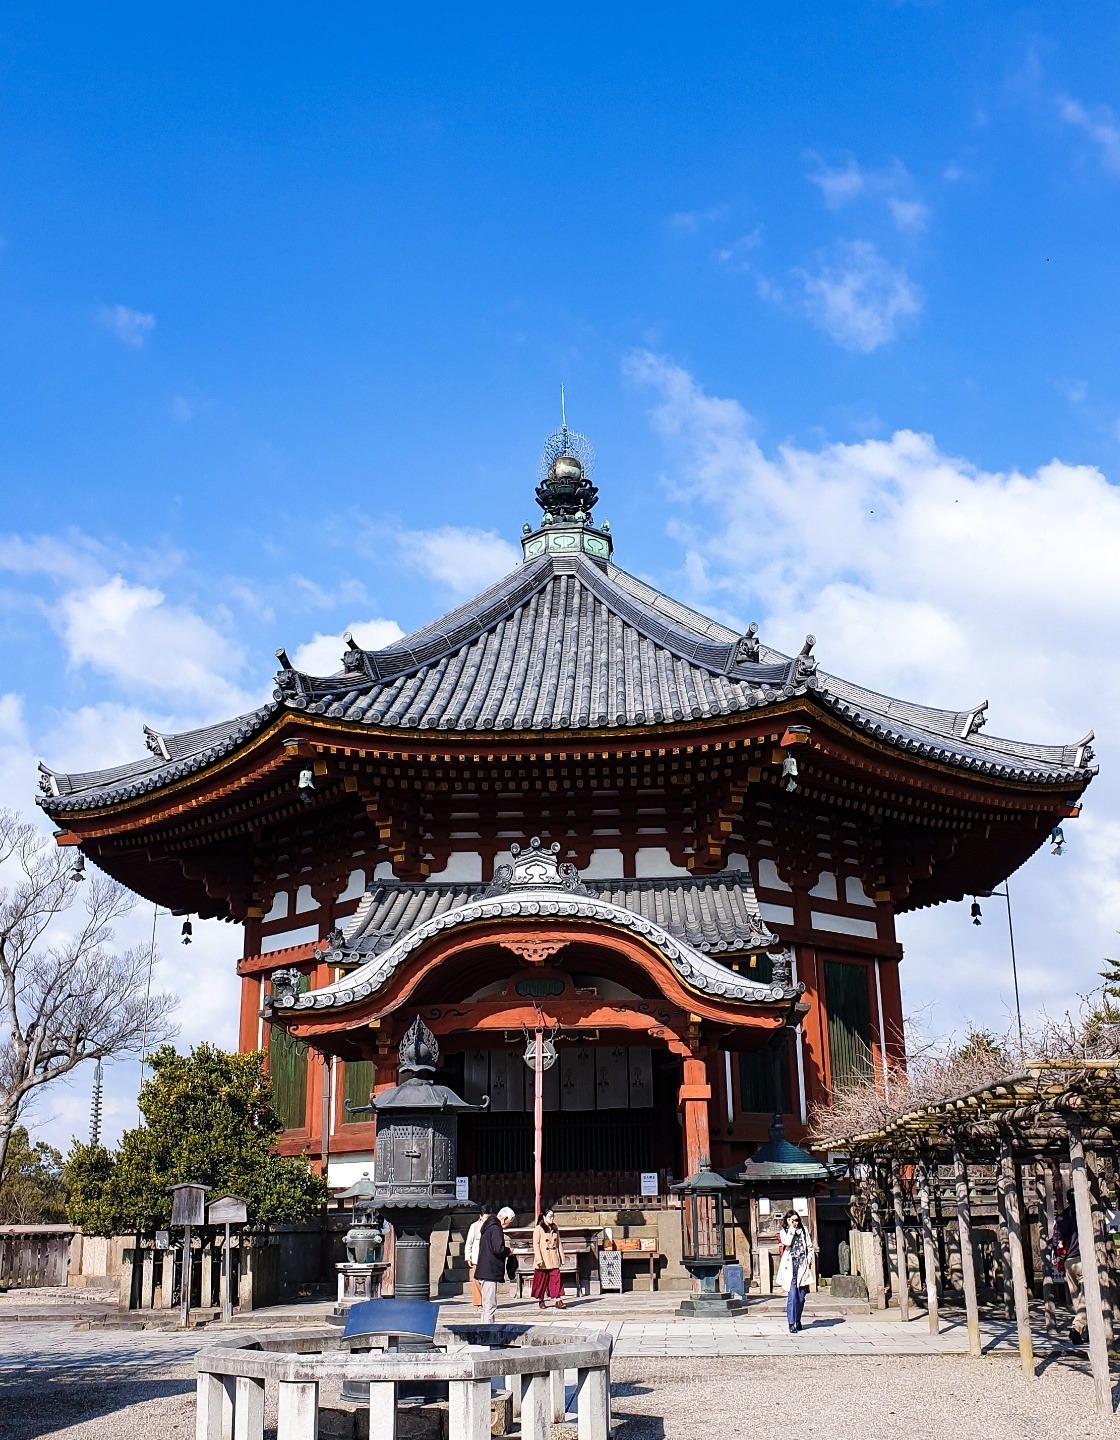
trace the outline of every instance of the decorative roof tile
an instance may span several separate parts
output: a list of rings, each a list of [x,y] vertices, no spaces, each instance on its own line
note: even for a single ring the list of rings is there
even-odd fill
[[[110,805],[157,789],[227,755],[284,710],[324,716],[365,727],[427,731],[556,733],[658,726],[749,713],[797,695],[893,748],[961,770],[1029,784],[1084,785],[1094,773],[1088,739],[1074,746],[1032,745],[981,734],[984,706],[965,711],[938,710],[882,696],[818,669],[810,639],[799,656],[789,657],[687,608],[612,565],[599,564],[582,555],[548,554],[535,558],[439,620],[376,652],[350,647],[337,674],[319,678],[294,670],[283,654],[272,703],[226,723],[179,735],[147,734],[152,754],[133,764],[75,776],[43,769],[44,808],[52,815]]]

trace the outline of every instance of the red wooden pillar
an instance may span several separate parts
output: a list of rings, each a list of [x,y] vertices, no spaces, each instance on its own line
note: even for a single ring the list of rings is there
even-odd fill
[[[262,1003],[262,986],[260,978],[256,976],[243,976],[241,983],[241,993],[238,1049],[241,1054],[251,1053],[261,1048],[259,1011]]]
[[[701,1159],[710,1160],[711,1152],[709,1134],[709,1105],[712,1095],[705,1060],[697,1058],[685,1058],[682,1065],[682,1081],[678,1096],[678,1107],[681,1111],[684,1147],[685,1176],[694,1175],[699,1168]]]

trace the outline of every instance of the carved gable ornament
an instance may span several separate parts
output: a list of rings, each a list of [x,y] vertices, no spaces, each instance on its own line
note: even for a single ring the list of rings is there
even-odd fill
[[[563,891],[585,895],[589,893],[580,880],[575,866],[568,862],[559,862],[559,844],[554,842],[546,848],[538,837],[533,836],[525,849],[515,843],[511,846],[512,864],[504,864],[497,869],[493,881],[485,892],[487,896],[503,895],[515,891],[538,888]]]

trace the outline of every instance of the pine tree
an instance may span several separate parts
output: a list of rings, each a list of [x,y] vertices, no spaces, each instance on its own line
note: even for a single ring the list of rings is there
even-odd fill
[[[70,1190],[69,1219],[91,1234],[152,1233],[169,1225],[171,1210],[170,1185],[190,1180],[212,1186],[215,1195],[228,1191],[247,1200],[250,1224],[261,1225],[296,1222],[314,1217],[326,1199],[326,1186],[302,1158],[275,1155],[271,1146],[282,1127],[274,1112],[262,1054],[238,1055],[204,1043],[185,1056],[170,1046],[160,1047],[149,1059],[153,1074],[141,1091],[140,1106],[145,1123],[125,1134],[115,1155],[91,1146],[75,1145],[65,1165],[65,1177]]]

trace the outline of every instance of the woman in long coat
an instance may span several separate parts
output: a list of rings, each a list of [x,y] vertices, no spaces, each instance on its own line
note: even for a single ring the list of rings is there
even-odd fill
[[[777,1275],[778,1288],[787,1290],[787,1318],[791,1335],[802,1330],[802,1315],[807,1294],[815,1279],[816,1249],[813,1238],[798,1212],[791,1209],[783,1218],[779,1234],[782,1252]]]
[[[539,1217],[533,1232],[534,1270],[531,1293],[538,1301],[540,1310],[546,1309],[546,1296],[554,1300],[556,1308],[565,1308],[561,1275],[561,1269],[565,1261],[562,1238],[556,1225],[554,1211],[550,1208]]]

